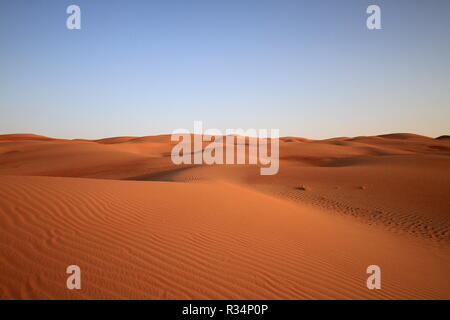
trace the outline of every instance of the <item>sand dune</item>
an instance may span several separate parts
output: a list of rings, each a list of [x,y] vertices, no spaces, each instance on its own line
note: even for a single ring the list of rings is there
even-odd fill
[[[320,140],[286,137],[280,140],[280,173],[273,176],[260,176],[258,167],[249,165],[195,166],[175,166],[170,159],[172,144],[168,135],[149,137],[121,137],[96,140],[62,140],[28,134],[0,136],[0,299],[123,299],[385,299],[450,298],[448,271],[450,267],[449,215],[450,211],[450,141],[409,134],[393,134],[377,136]],[[82,272],[82,290],[67,290],[65,268],[72,264],[80,265]],[[382,290],[366,289],[366,267],[377,263],[382,269]]]

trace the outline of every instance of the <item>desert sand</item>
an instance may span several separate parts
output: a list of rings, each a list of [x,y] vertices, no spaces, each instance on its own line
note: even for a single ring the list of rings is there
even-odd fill
[[[260,176],[258,167],[253,165],[174,165],[169,157],[173,143],[168,135],[141,137],[121,137],[96,140],[73,140],[55,139],[29,134],[0,135],[0,299],[450,299],[450,141],[447,137],[433,138],[411,134],[393,134],[364,137],[312,140],[294,137],[280,138],[280,172],[275,176]],[[383,287],[378,291],[366,288],[366,267],[373,264],[381,266]],[[82,290],[66,289],[66,267],[73,264],[81,266]]]

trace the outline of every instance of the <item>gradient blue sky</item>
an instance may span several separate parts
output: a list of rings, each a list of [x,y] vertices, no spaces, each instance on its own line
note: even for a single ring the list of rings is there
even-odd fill
[[[327,0],[294,1],[280,0],[179,0],[138,1],[62,0],[0,1],[0,133],[33,133],[62,138],[96,138],[126,135],[138,136],[168,133],[177,128],[193,129],[193,120],[202,120],[208,128],[279,128],[281,134],[316,138],[344,136],[371,135],[394,132],[410,132],[432,136],[450,134],[450,0],[349,0],[345,1]],[[366,27],[366,7],[371,4],[380,5],[382,12],[382,30],[369,31]],[[80,5],[82,13],[82,30],[66,29],[66,7],[71,4]]]

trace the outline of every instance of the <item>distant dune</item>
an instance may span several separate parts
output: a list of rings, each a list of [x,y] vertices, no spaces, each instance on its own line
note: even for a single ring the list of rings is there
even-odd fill
[[[280,172],[272,176],[261,176],[256,165],[174,165],[169,157],[173,144],[169,135],[141,137],[118,137],[95,140],[74,140],[56,139],[30,134],[0,135],[0,299],[369,299],[449,299],[450,241],[450,141],[447,136],[435,138],[406,133],[345,137],[322,140],[287,137],[280,138]],[[80,265],[82,272],[82,290],[67,290],[65,268],[72,264]],[[382,290],[368,290],[366,268],[373,263],[382,268]]]

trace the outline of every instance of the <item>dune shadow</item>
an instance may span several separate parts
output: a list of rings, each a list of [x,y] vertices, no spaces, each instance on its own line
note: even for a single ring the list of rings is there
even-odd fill
[[[331,161],[325,163],[320,166],[324,167],[346,167],[350,166],[366,164],[372,160],[373,159],[368,159],[364,157],[352,157],[348,158],[345,158],[335,159]]]
[[[174,168],[174,169],[155,172],[150,173],[131,177],[128,177],[121,180],[124,180],[145,181],[176,181],[174,178],[176,174],[177,174],[186,170],[195,167],[193,166],[187,166],[189,167]]]

